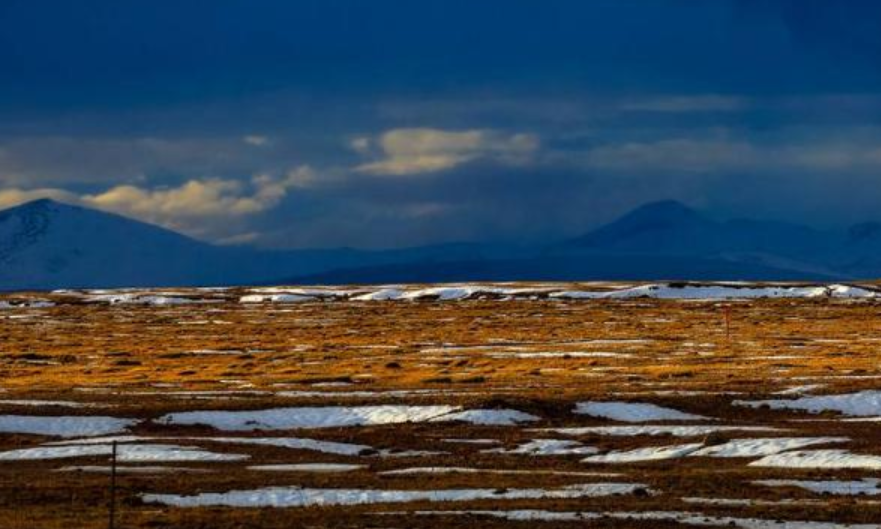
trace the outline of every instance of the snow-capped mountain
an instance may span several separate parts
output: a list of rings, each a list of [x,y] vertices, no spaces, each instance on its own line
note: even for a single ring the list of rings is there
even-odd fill
[[[674,201],[647,204],[582,237],[551,245],[522,247],[494,244],[451,244],[382,251],[364,251],[349,249],[274,251],[209,245],[169,230],[113,214],[46,200],[38,200],[0,212],[0,290],[143,286],[205,286],[285,282],[359,283],[456,281],[638,279],[642,280],[681,279],[825,280],[875,277],[881,275],[881,230],[876,223],[864,223],[844,232],[825,232],[793,224],[747,220],[718,221]]]
[[[333,270],[407,262],[435,263],[453,260],[483,259],[506,255],[506,250],[490,245],[454,244],[388,251],[363,251],[348,249],[269,251],[243,247],[214,246],[159,227],[114,214],[42,199],[0,211],[0,290],[42,290],[60,288],[91,288],[169,286],[209,286],[266,283],[286,277],[299,277]]]
[[[246,278],[222,258],[230,251],[202,243],[171,231],[116,215],[42,199],[0,212],[0,287],[7,289],[34,289],[105,286],[211,284],[220,281],[234,281]]]

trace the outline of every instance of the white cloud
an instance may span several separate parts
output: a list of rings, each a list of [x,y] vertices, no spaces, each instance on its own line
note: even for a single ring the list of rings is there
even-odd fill
[[[260,135],[247,135],[242,138],[243,142],[249,145],[257,147],[262,147],[268,145],[269,141],[268,137]]]
[[[40,198],[49,198],[113,212],[197,236],[215,233],[218,227],[217,219],[226,221],[265,212],[277,206],[287,195],[291,189],[307,185],[314,180],[314,172],[306,165],[293,170],[281,177],[266,175],[256,175],[248,182],[215,178],[191,180],[174,187],[150,188],[133,185],[119,185],[98,193],[78,195],[62,189],[48,188],[30,190],[10,189],[0,191],[0,207],[8,207]]]
[[[28,190],[13,188],[0,190],[0,209],[4,209],[19,205],[31,201],[46,198],[50,198],[57,201],[72,203],[79,203],[81,199],[75,194],[62,189],[48,188],[40,188]]]
[[[359,154],[366,155],[370,154],[372,147],[372,143],[371,138],[363,136],[352,138],[352,140],[349,143],[350,148]]]
[[[378,160],[360,165],[355,170],[369,174],[395,176],[429,173],[450,169],[471,161],[483,159],[512,164],[524,163],[532,157],[539,147],[539,139],[533,134],[518,134],[506,135],[496,131],[484,130],[450,131],[427,128],[402,128],[386,132],[376,139],[358,137],[350,143],[353,149],[364,155],[378,149],[382,157]]]

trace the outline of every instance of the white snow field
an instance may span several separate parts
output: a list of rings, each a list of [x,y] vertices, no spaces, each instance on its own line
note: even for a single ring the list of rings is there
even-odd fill
[[[849,438],[839,437],[820,437],[818,438],[772,438],[738,439],[721,444],[703,448],[689,455],[695,457],[710,457],[733,458],[758,457],[777,454],[782,452],[815,445],[842,443],[848,442]]]
[[[337,463],[300,463],[298,464],[284,464],[252,465],[247,467],[249,470],[271,472],[292,472],[315,473],[337,473],[350,472],[366,468],[366,465]]]
[[[817,494],[852,495],[881,495],[881,480],[874,478],[866,478],[856,481],[843,481],[833,480],[819,481],[783,479],[765,480],[759,480],[753,482],[756,484],[771,487],[795,487],[804,489]]]
[[[203,303],[203,300],[170,295],[153,295],[145,293],[131,292],[118,292],[116,293],[98,294],[87,296],[84,301],[90,303],[107,303],[113,305],[139,305],[162,306],[184,305],[188,304]]]
[[[756,286],[745,284],[695,285],[652,284],[604,292],[580,291],[568,291],[552,293],[550,297],[572,299],[615,299],[638,298],[671,299],[703,300],[773,298],[817,298],[821,297],[840,298],[874,298],[878,296],[878,292],[864,288],[845,285],[819,285],[802,287],[796,286]]]
[[[252,294],[243,296],[239,299],[241,303],[291,303],[317,301],[317,297],[295,294],[279,293],[277,294]]]
[[[877,470],[881,469],[881,456],[855,454],[846,450],[834,449],[810,450],[787,452],[767,456],[749,464],[750,466],[763,467],[786,468],[824,469],[860,469]]]
[[[547,432],[572,436],[597,435],[627,437],[638,436],[658,436],[691,437],[702,437],[713,433],[728,432],[778,432],[783,430],[779,428],[762,426],[730,426],[708,425],[642,425],[638,426],[605,426],[573,427],[538,429],[532,431]]]
[[[493,425],[510,426],[525,422],[531,422],[541,420],[536,416],[516,410],[504,409],[497,410],[481,409],[477,409],[451,413],[431,419],[430,422],[439,422],[458,421],[478,425]]]
[[[862,417],[875,416],[881,416],[881,391],[869,390],[849,394],[814,396],[804,396],[793,400],[778,399],[752,401],[736,400],[732,404],[753,407],[768,407],[772,409],[786,409],[806,411],[812,413],[819,413],[827,411],[834,411],[845,415]]]
[[[319,289],[253,289],[239,300],[243,303],[286,303],[324,299],[360,301],[457,301],[487,297],[498,299],[524,299],[538,297],[566,300],[621,299],[651,298],[655,299],[708,300],[775,298],[809,299],[817,298],[866,299],[878,298],[881,292],[865,287],[842,284],[818,284],[803,286],[780,284],[767,285],[744,283],[661,283],[632,286],[590,282],[577,285],[584,288],[563,290],[554,285],[516,286],[497,284],[463,283],[427,287],[396,285],[388,285],[355,289],[327,287]]]
[[[700,449],[704,445],[701,443],[691,443],[666,446],[647,447],[624,451],[614,451],[603,454],[592,456],[582,459],[582,462],[589,463],[627,463],[653,461],[673,459],[684,457]]]
[[[276,487],[252,490],[233,491],[222,493],[205,493],[189,496],[169,494],[146,494],[141,497],[146,502],[181,507],[219,506],[242,507],[294,507],[342,505],[353,505],[412,502],[416,501],[443,502],[486,500],[551,499],[569,499],[629,494],[647,487],[641,484],[621,483],[592,483],[564,487],[556,489],[468,489],[424,490],[331,489],[317,489],[290,487]]]
[[[485,425],[513,425],[521,422],[538,420],[537,417],[515,410],[463,410],[456,406],[428,406],[383,405],[377,406],[333,407],[301,407],[279,408],[255,411],[202,411],[171,413],[160,418],[156,421],[163,424],[197,424],[211,426],[219,430],[234,431],[304,429],[408,423],[457,421]]]
[[[70,446],[104,444],[110,444],[114,442],[121,444],[146,443],[159,443],[179,441],[195,441],[203,443],[215,443],[266,446],[311,451],[330,454],[352,456],[356,456],[375,450],[371,446],[359,444],[345,443],[318,440],[305,438],[283,437],[169,437],[129,436],[112,436],[104,437],[76,439],[46,443],[42,446]]]
[[[578,402],[574,413],[609,419],[622,422],[680,421],[694,421],[707,420],[706,417],[685,413],[680,411],[651,404],[641,403],[613,402]]]
[[[99,436],[125,432],[130,427],[138,423],[138,420],[96,416],[37,416],[15,415],[0,415],[0,433],[7,433],[28,434],[61,437],[80,437]]]
[[[216,453],[192,447],[160,444],[138,444],[136,445],[121,445],[117,447],[117,459],[121,462],[183,462],[206,461],[210,462],[231,461],[238,461],[250,457],[246,455]],[[0,452],[0,461],[44,460],[99,456],[110,456],[112,452],[112,444],[90,444],[89,445],[49,446],[22,449]]]
[[[381,405],[377,406],[345,407],[299,407],[281,408],[253,411],[204,411],[182,412],[167,414],[156,421],[162,424],[204,425],[225,431],[308,429],[389,424],[413,422],[423,422],[459,411],[459,406],[427,406]]]

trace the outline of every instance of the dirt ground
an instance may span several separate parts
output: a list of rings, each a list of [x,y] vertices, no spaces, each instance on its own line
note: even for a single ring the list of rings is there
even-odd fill
[[[800,488],[759,486],[753,482],[766,479],[849,480],[881,477],[881,470],[764,468],[748,465],[757,458],[686,457],[625,463],[586,463],[583,456],[491,453],[490,448],[513,448],[535,439],[571,439],[602,453],[685,443],[717,444],[743,437],[848,437],[848,443],[816,446],[881,457],[881,421],[850,422],[831,412],[817,414],[734,405],[733,401],[797,397],[774,394],[807,385],[813,394],[840,394],[881,388],[881,302],[870,300],[791,299],[739,301],[489,299],[457,301],[239,303],[237,291],[208,296],[202,291],[188,294],[211,302],[171,306],[106,305],[53,293],[54,307],[0,310],[0,415],[73,416],[98,415],[138,419],[130,434],[175,439],[174,444],[249,456],[241,461],[164,463],[171,471],[118,474],[116,528],[440,527],[554,527],[643,528],[690,527],[671,520],[642,520],[609,514],[672,511],[721,518],[881,524],[881,496],[819,495]],[[50,460],[2,460],[2,452],[39,446],[59,438],[11,432],[0,433],[0,528],[90,529],[108,527],[109,474],[63,467],[108,465],[106,455]],[[536,421],[506,427],[445,421],[281,431],[217,432],[209,426],[162,424],[155,420],[168,413],[201,410],[253,410],[307,406],[359,406],[382,404],[453,405],[469,409],[513,409],[536,416]],[[281,487],[372,490],[551,489],[599,481],[642,484],[634,493],[603,497],[483,500],[290,507],[175,507],[144,501],[143,494],[192,494]],[[764,426],[784,430],[691,437],[582,435],[566,436],[540,429],[630,424],[574,413],[577,402],[610,401],[649,403],[710,418],[709,424]],[[368,445],[371,453],[344,455],[272,446],[205,443],[198,438],[233,435],[249,437],[285,436]],[[508,520],[485,515],[436,511],[507,511],[524,509],[607,514],[590,520],[541,522]],[[340,463],[364,465],[350,472],[257,471],[250,465]],[[483,472],[384,474],[413,467],[459,467],[514,473]]]

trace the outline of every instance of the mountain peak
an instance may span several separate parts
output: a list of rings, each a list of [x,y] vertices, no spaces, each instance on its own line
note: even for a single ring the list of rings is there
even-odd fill
[[[40,198],[17,205],[0,212],[5,216],[12,215],[18,215],[25,214],[57,212],[65,210],[80,210],[84,208],[54,200],[50,198]]]
[[[22,207],[43,207],[53,205],[60,205],[61,203],[51,198],[46,197],[37,199],[21,204]]]
[[[634,244],[638,247],[649,247],[659,240],[671,238],[685,240],[682,235],[704,232],[711,228],[715,223],[681,202],[673,200],[663,200],[642,205],[609,224],[571,242],[576,246],[591,248],[617,246],[621,244]]]
[[[643,219],[655,221],[666,222],[677,220],[703,220],[704,218],[700,213],[681,202],[674,200],[661,200],[663,201],[650,202],[636,208],[623,216],[618,222],[624,221],[628,219]]]

